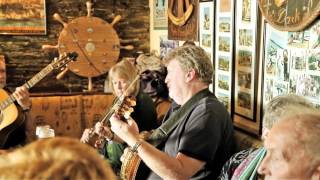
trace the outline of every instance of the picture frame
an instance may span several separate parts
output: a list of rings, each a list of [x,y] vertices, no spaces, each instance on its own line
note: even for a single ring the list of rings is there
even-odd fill
[[[160,37],[159,35],[160,41],[159,40],[160,44],[160,58],[162,58],[171,50],[177,47],[179,47],[179,41],[172,40],[168,40],[168,36],[166,35],[161,35]]]
[[[213,31],[214,21],[214,2],[212,1],[207,1],[203,2],[199,2],[199,41],[200,47],[202,47],[206,52],[212,64],[214,67],[213,56],[214,37],[213,35],[214,29]],[[214,88],[212,82],[209,86],[209,89],[212,93]],[[214,80],[213,78],[215,77],[212,77],[213,81]]]
[[[215,86],[214,90],[215,94],[219,100],[223,103],[229,112],[231,113],[233,109],[232,104],[233,99],[232,98],[233,86],[232,88],[233,80],[233,63],[234,55],[233,50],[234,28],[234,0],[217,0],[216,3],[215,23],[216,21],[215,30],[215,55],[214,59],[215,69]]]
[[[45,0],[33,0],[29,1],[11,0],[12,1],[0,2],[0,9],[3,9],[0,12],[0,34],[17,35],[46,35],[46,4]]]
[[[259,44],[258,33],[259,33],[258,26],[260,18],[257,0],[241,0],[237,1],[235,13],[235,52],[234,77],[234,105],[233,117],[235,126],[241,129],[257,135],[261,133],[260,119],[257,115],[258,80],[259,70],[259,56],[258,49]]]
[[[200,47],[202,47],[207,53],[210,58],[211,63],[213,63],[213,55],[212,57],[213,49],[213,45],[214,41],[213,34],[214,14],[214,3],[213,1],[209,1],[207,2],[200,2],[199,5],[199,35],[200,33],[199,39]]]
[[[291,32],[278,30],[265,20],[263,26],[264,38],[263,45],[265,50],[262,54],[262,82],[261,91],[262,106],[261,113],[263,110],[271,99],[279,95],[286,94],[296,94],[304,97],[313,103],[316,107],[320,107],[320,49],[319,42],[315,41],[314,39],[320,38],[320,20],[317,20],[308,28],[303,31],[293,33]]]
[[[164,30],[168,29],[168,18],[167,14],[168,0],[153,0],[153,5],[154,9],[153,14],[153,18],[154,30]]]

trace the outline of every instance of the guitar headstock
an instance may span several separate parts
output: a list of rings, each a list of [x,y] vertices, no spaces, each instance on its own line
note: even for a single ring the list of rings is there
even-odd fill
[[[64,53],[58,58],[54,60],[55,61],[51,63],[51,64],[54,70],[55,69],[63,68],[70,62],[76,61],[77,56],[78,58],[78,53],[76,52],[72,52],[70,53]]]

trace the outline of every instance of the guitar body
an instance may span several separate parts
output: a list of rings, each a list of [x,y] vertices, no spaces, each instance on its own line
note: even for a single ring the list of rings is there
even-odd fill
[[[18,116],[18,110],[14,103],[13,103],[8,106],[8,107],[1,111],[0,118],[0,131],[14,122]],[[10,97],[9,96],[8,94],[5,90],[1,89],[0,90],[0,102],[4,101],[5,100]]]
[[[15,104],[13,103],[11,104],[3,110],[1,111],[0,118],[0,147],[3,147],[8,137],[12,131],[13,131],[23,123],[23,119],[22,122],[18,122],[16,121],[18,116],[18,110]],[[2,102],[8,98],[9,98],[9,96],[7,92],[5,90],[1,89],[0,90],[0,102]]]
[[[144,163],[138,155],[138,153],[131,151],[128,147],[128,150],[124,151],[124,153],[122,156],[123,159],[120,174],[122,179],[127,180],[136,180],[134,179],[140,180],[147,179],[150,173],[150,170]]]
[[[1,89],[0,90],[0,112],[1,110],[0,119],[0,148],[4,146],[6,141],[7,141],[9,134],[16,128],[23,124],[24,120],[24,118],[17,118],[19,113],[17,108],[14,103],[14,101],[16,101],[15,97],[12,95],[9,96],[7,92],[5,90]],[[78,55],[75,51],[71,53],[65,54],[55,60],[43,69],[38,73],[31,79],[23,85],[25,88],[29,89],[51,72],[54,69],[62,68],[63,67],[70,62],[75,60],[76,59]]]

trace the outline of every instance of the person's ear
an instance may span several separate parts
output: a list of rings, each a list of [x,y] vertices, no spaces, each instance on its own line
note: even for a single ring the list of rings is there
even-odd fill
[[[262,140],[265,140],[267,137],[270,131],[268,128],[263,128],[263,131],[261,136]]]
[[[192,69],[188,71],[185,76],[186,78],[186,82],[190,82],[191,80],[195,78],[196,74],[196,73],[194,69]]]

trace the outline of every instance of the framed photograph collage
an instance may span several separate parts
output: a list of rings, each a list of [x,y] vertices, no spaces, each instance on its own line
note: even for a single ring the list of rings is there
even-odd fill
[[[233,28],[234,20],[234,0],[217,0],[216,11],[215,42],[215,86],[215,93],[217,97],[225,106],[230,113],[231,111],[231,101],[232,85],[233,77],[232,79],[233,71],[232,67],[233,61],[233,52],[234,26]]]
[[[213,56],[212,58],[213,39],[213,26],[214,20],[213,22],[214,16],[214,2],[212,1],[208,2],[200,2],[200,10],[199,29],[200,33],[198,34],[200,35],[199,40],[200,46],[206,51],[212,62]]]
[[[200,2],[199,7],[199,41],[200,47],[201,47],[205,50],[211,61],[213,64],[213,43],[214,39],[213,37],[214,13],[214,3],[213,1],[209,1],[207,2]],[[212,84],[209,86],[211,91],[213,91],[213,89]]]
[[[268,23],[264,21],[264,36],[265,34],[263,61],[263,78],[262,82],[264,82],[262,88],[263,107],[274,97],[279,95],[292,93],[303,96],[310,100],[318,107],[320,107],[320,20],[318,20],[312,25],[303,31],[297,32],[279,31],[275,29]]]
[[[255,134],[259,134],[260,128],[260,120],[256,117],[257,107],[257,98],[258,68],[259,66],[256,52],[258,51],[257,34],[258,34],[257,30],[259,18],[258,9],[258,5],[257,0],[241,0],[237,1],[235,13],[236,13],[235,30],[235,66],[234,73],[235,71],[234,96],[234,121],[235,125],[245,129]]]

